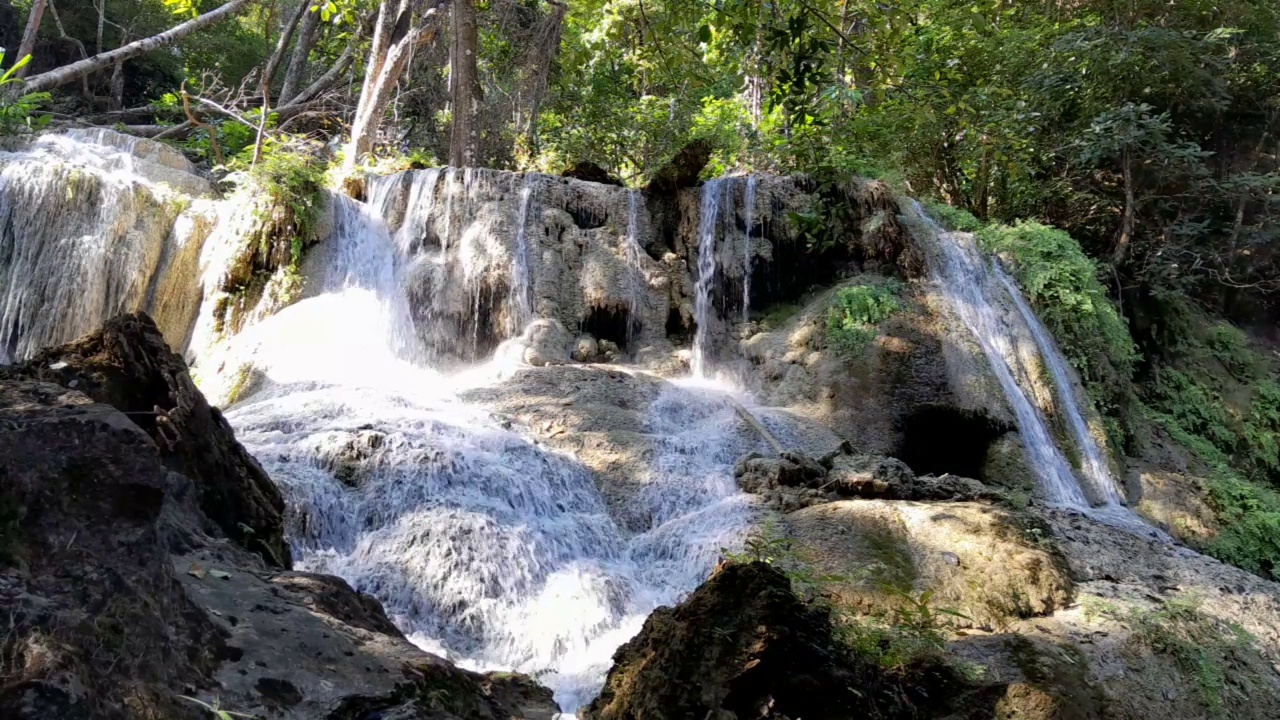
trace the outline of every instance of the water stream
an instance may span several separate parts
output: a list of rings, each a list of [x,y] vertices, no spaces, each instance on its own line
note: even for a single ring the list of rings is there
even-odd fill
[[[744,323],[750,321],[750,304],[751,278],[753,259],[752,230],[754,226],[757,183],[758,179],[755,175],[749,175],[746,181],[744,193],[745,232],[742,277],[743,290],[742,303],[742,318]]]
[[[324,293],[293,305],[243,334],[240,341],[255,344],[257,367],[269,378],[265,387],[226,412],[241,441],[259,458],[286,495],[290,538],[302,569],[337,574],[380,599],[393,619],[419,645],[471,668],[532,672],[555,691],[562,708],[570,713],[597,693],[616,647],[636,632],[654,607],[674,602],[708,575],[723,547],[735,545],[755,520],[756,501],[736,488],[731,469],[736,458],[760,443],[739,421],[722,391],[671,385],[650,405],[645,422],[654,458],[643,489],[633,502],[650,523],[638,533],[625,533],[611,517],[591,475],[576,459],[553,451],[459,399],[454,390],[486,379],[482,370],[458,377],[406,361],[399,338],[413,333],[407,325],[412,314],[399,274],[406,268],[397,243],[372,209],[340,199]]]
[[[695,334],[692,351],[692,372],[695,377],[705,377],[708,366],[707,353],[710,340],[713,306],[711,297],[717,273],[717,259],[716,254],[720,217],[730,185],[730,179],[718,178],[707,182],[701,190],[698,238],[699,242],[697,254],[697,275],[695,283]]]
[[[1014,341],[1017,331],[1007,313],[1002,312],[999,295],[1005,292],[1004,286],[994,281],[987,262],[970,234],[948,232],[927,216],[917,203],[915,209],[937,237],[938,260],[931,267],[933,279],[981,348],[1014,414],[1030,465],[1037,474],[1047,500],[1053,504],[1085,510],[1091,506],[1070,465],[1056,443],[1045,418],[1016,377],[1020,370]]]

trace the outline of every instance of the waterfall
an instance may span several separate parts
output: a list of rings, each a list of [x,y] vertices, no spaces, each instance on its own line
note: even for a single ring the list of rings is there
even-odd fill
[[[705,377],[707,366],[707,348],[710,338],[710,325],[714,310],[711,297],[717,269],[716,248],[721,210],[725,204],[729,187],[729,179],[719,178],[706,182],[701,192],[698,237],[697,277],[695,283],[695,334],[692,355],[692,372],[695,377]]]
[[[1032,310],[1014,281],[1000,266],[998,262],[993,262],[992,268],[1014,302],[1022,318],[1031,332],[1043,361],[1049,370],[1056,392],[1070,426],[1075,444],[1081,456],[1081,470],[1100,498],[1108,505],[1122,505],[1123,500],[1109,470],[1102,449],[1090,431],[1075,397],[1074,384],[1066,368],[1066,361],[1040,320]]]
[[[753,258],[752,231],[754,227],[757,182],[758,178],[754,174],[747,177],[745,191],[744,206],[746,231],[745,232],[743,262],[743,292],[742,309],[743,323],[750,322],[750,304],[751,278]]]
[[[534,173],[526,173],[520,195],[519,217],[517,221],[516,244],[511,271],[513,282],[511,292],[515,308],[514,317],[514,325],[510,329],[510,335],[518,335],[533,319],[532,295],[533,291],[532,274],[532,261],[527,230],[529,208],[538,176]]]
[[[211,223],[195,217],[206,210],[191,197],[208,191],[208,183],[194,175],[184,157],[160,144],[101,130],[43,135],[23,149],[0,154],[0,364],[27,358],[41,347],[66,342],[95,329],[117,313],[148,309],[174,346],[184,343],[194,317],[195,259]]]
[[[644,252],[640,240],[640,215],[642,211],[643,199],[638,191],[631,189],[628,193],[628,212],[626,252],[629,274],[629,291],[627,341],[630,342],[638,326],[638,321],[642,299],[646,291],[646,279],[643,272],[642,259]]]
[[[253,346],[256,367],[268,380],[225,413],[240,439],[280,486],[288,504],[287,527],[299,569],[340,575],[382,601],[389,615],[417,645],[475,669],[534,672],[570,713],[596,695],[611,664],[612,654],[657,606],[675,602],[710,573],[723,547],[736,547],[757,516],[757,501],[735,487],[733,463],[743,452],[760,448],[760,440],[739,419],[721,390],[669,385],[646,411],[645,434],[654,460],[633,502],[635,513],[649,520],[638,532],[627,533],[614,521],[589,471],[571,456],[550,450],[465,402],[453,393],[468,380],[406,361],[398,337],[412,333],[404,273],[415,271],[404,254],[406,237],[396,237],[378,216],[387,193],[404,192],[373,183],[369,208],[344,198],[336,199],[334,231],[323,272],[323,293],[303,300],[243,333],[237,340]],[[430,175],[414,177],[424,191],[436,182]],[[411,206],[395,235],[415,222]]]
[[[1015,377],[1016,369],[1015,330],[1009,317],[1000,310],[999,293],[1006,289],[994,281],[986,261],[970,234],[947,232],[934,222],[916,203],[916,211],[936,234],[939,258],[931,267],[933,279],[980,346],[1014,413],[1031,468],[1037,473],[1047,500],[1053,504],[1087,510],[1090,504],[1066,459],[1055,442],[1044,417]]]

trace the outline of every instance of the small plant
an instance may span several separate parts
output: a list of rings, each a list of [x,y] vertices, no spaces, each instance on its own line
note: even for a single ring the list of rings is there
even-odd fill
[[[0,76],[0,135],[10,135],[22,132],[31,132],[42,128],[50,122],[51,116],[47,115],[37,116],[33,115],[41,105],[51,100],[51,95],[47,92],[17,94],[16,90],[24,81],[16,76],[17,71],[29,64],[33,56],[29,54],[17,62]],[[0,64],[4,59],[5,53],[0,49]]]
[[[742,552],[732,552],[722,547],[721,552],[725,560],[741,563],[761,562],[771,565],[787,576],[791,583],[793,591],[808,601],[822,600],[823,587],[845,580],[840,576],[819,574],[812,565],[795,550],[791,539],[785,536],[774,519],[770,518],[745,540]]]
[[[900,287],[898,283],[891,281],[876,285],[855,285],[844,287],[838,290],[827,318],[827,337],[830,345],[838,351],[850,354],[861,352],[865,345],[876,338],[880,324],[901,308],[897,296]]]

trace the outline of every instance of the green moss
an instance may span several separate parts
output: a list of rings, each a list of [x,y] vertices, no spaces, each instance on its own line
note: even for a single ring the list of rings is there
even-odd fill
[[[902,308],[897,297],[901,285],[895,281],[886,281],[878,284],[859,284],[842,287],[837,291],[827,318],[827,338],[830,346],[842,353],[853,354],[861,352],[867,343],[875,339],[879,332],[879,325]]]
[[[802,310],[801,305],[783,303],[771,306],[767,309],[760,322],[765,330],[775,330],[785,325],[788,321]]]

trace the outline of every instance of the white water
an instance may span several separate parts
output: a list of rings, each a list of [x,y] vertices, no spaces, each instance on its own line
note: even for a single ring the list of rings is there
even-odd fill
[[[992,270],[1004,286],[1034,338],[1042,359],[1049,371],[1056,390],[1056,396],[1061,404],[1070,427],[1076,447],[1081,457],[1081,470],[1103,502],[1109,505],[1122,505],[1123,500],[1109,470],[1101,448],[1089,429],[1075,397],[1074,385],[1065,365],[1065,359],[1011,277],[1000,266],[998,262],[993,262]]]
[[[259,458],[286,496],[290,537],[301,569],[338,574],[383,602],[390,616],[417,644],[475,669],[506,669],[532,673],[553,689],[562,708],[570,713],[597,694],[617,646],[634,634],[654,607],[674,602],[708,575],[723,547],[734,547],[755,519],[756,501],[738,490],[731,474],[734,460],[760,443],[740,422],[721,391],[671,385],[649,409],[646,431],[654,445],[649,479],[636,501],[650,521],[644,532],[630,536],[616,526],[588,471],[572,458],[551,451],[458,399],[451,390],[465,381],[405,361],[400,348],[411,312],[401,290],[400,251],[381,222],[356,203],[340,200],[331,257],[322,294],[295,304],[243,334],[269,383],[226,413],[242,442]],[[335,479],[338,466],[355,469],[351,487]]]
[[[530,245],[527,230],[529,210],[537,180],[540,176],[534,173],[526,173],[520,195],[520,202],[516,235],[516,245],[511,272],[513,284],[512,293],[516,326],[513,334],[519,334],[533,320],[533,283],[532,276],[533,268]]]
[[[197,192],[207,189],[207,183],[181,169],[160,163],[187,163],[169,149],[105,130],[43,135],[21,152],[0,152],[0,363],[24,359],[42,347],[67,342],[95,329],[115,314],[147,308],[176,341],[184,340],[188,317],[165,317],[155,300],[171,291],[161,283],[190,287],[195,278],[177,276],[195,269],[173,262],[198,229],[191,223],[177,224],[178,200],[189,205],[191,199],[176,192],[174,185]],[[132,156],[141,143],[153,151],[154,162]]]
[[[643,273],[642,258],[644,253],[639,236],[640,228],[640,215],[642,211],[643,199],[639,191],[631,190],[628,194],[628,214],[626,252],[629,272],[629,308],[627,338],[629,343],[639,325],[641,298],[646,294],[646,279]]]
[[[1013,339],[1016,332],[1008,315],[1000,311],[998,296],[1006,290],[1002,285],[994,283],[986,261],[970,234],[946,231],[929,218],[917,203],[915,209],[936,234],[939,256],[931,269],[934,280],[982,349],[1014,413],[1030,466],[1037,473],[1047,500],[1053,504],[1085,510],[1091,506],[1072,470],[1055,441],[1042,414],[1015,377],[1016,352]]]
[[[707,348],[710,338],[712,314],[714,310],[711,297],[717,268],[716,249],[720,215],[729,187],[728,180],[723,177],[706,182],[701,191],[698,237],[699,241],[697,263],[697,277],[695,283],[695,334],[692,352],[692,370],[694,377],[705,378],[707,367]]]
[[[750,321],[750,305],[751,277],[753,258],[752,232],[755,220],[755,211],[757,180],[756,175],[749,175],[746,182],[744,204],[746,232],[745,233],[743,263],[743,286],[742,315],[744,323]]]

